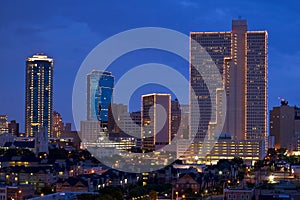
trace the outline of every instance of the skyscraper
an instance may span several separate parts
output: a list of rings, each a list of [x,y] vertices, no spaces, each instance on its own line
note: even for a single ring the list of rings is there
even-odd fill
[[[197,46],[198,43],[205,49],[218,69],[222,77],[222,81],[221,85],[225,88],[227,103],[227,110],[223,132],[232,134],[233,138],[239,140],[258,139],[265,140],[267,128],[267,31],[247,31],[247,20],[232,20],[232,31],[224,32],[190,32],[191,45],[190,86],[195,92],[195,97],[191,95],[191,129],[196,131],[195,138],[202,141],[211,128],[211,124],[217,120],[217,112],[220,101],[218,91],[221,91],[220,83],[214,83],[216,80],[214,74],[210,74],[208,79],[212,84],[212,93],[210,94],[202,76],[207,74],[200,74],[198,71],[205,65],[213,65],[209,62],[201,57],[201,50]],[[196,120],[195,106],[199,106],[200,114],[200,122]]]
[[[111,72],[109,72],[98,70],[94,70],[89,74],[87,76],[87,120],[90,121],[95,121],[100,120],[107,123],[108,121],[108,110],[110,105],[112,101],[112,96],[114,84],[114,77]]]
[[[99,120],[101,123],[101,128],[108,128],[109,109],[110,109],[112,101],[112,97],[114,84],[114,77],[111,72],[108,72],[100,70],[93,70],[91,73],[87,74],[87,121],[81,121],[80,126],[80,131],[81,137],[84,143],[87,142],[94,142],[100,137],[100,133],[104,129],[100,129],[100,125]]]
[[[157,94],[156,93],[152,94],[142,95],[142,115],[141,113],[142,119],[142,147],[144,150],[151,151],[157,150],[169,144],[170,144],[171,138],[171,98],[170,94]]]
[[[34,136],[36,133],[46,129],[49,138],[52,136],[52,122],[53,100],[53,59],[48,57],[43,54],[37,54],[27,59],[26,64],[26,86],[25,90],[26,94],[25,101],[25,126],[26,136]]]

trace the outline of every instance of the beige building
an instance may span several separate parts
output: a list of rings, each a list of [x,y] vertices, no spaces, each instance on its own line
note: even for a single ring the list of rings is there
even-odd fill
[[[252,139],[260,139],[265,140],[267,131],[267,36],[267,31],[248,31],[246,20],[232,20],[232,30],[225,32],[190,32],[191,46],[190,86],[195,92],[195,97],[191,96],[191,130],[195,130],[199,126],[198,130],[195,135],[196,139],[203,140],[207,133],[209,128],[209,124],[216,121],[217,115],[216,110],[218,102],[217,99],[217,91],[223,87],[226,89],[227,108],[226,117],[223,132],[232,134],[233,138],[237,140]],[[210,70],[215,63],[222,77],[222,83],[216,81],[216,75]],[[197,122],[197,115],[195,107],[198,103],[201,115],[200,122]],[[203,55],[203,49],[199,48],[199,43],[210,56],[211,60]],[[198,71],[203,71],[203,67],[208,70],[199,75]],[[209,94],[207,83],[213,93]],[[206,82],[203,81],[206,77]]]
[[[80,124],[80,137],[82,141],[82,143],[86,143],[93,142],[97,141],[100,136],[100,125],[99,121],[81,121]]]
[[[179,158],[185,162],[183,163],[201,163],[209,165],[212,164],[216,164],[221,159],[232,159],[235,157],[239,157],[243,159],[245,163],[250,165],[259,160],[261,160],[264,158],[264,154],[265,144],[263,140],[234,140],[227,138],[229,139],[219,139],[217,142],[211,141],[204,143],[197,144],[197,148],[198,147],[202,153],[195,156],[193,150],[184,151],[186,150],[180,146],[184,146],[183,147],[187,144],[177,145],[177,151],[178,155],[183,155]],[[195,144],[191,144],[191,149],[193,149]]]
[[[289,106],[287,102],[288,101],[282,100],[281,105],[282,106],[274,107],[270,112],[270,136],[274,136],[275,140],[275,144],[274,147],[277,148],[286,148],[289,150],[298,150],[297,140],[299,139],[300,135],[300,109],[294,106]]]
[[[190,90],[195,93],[190,92],[190,137],[195,138],[191,149],[187,152],[194,152],[194,157],[200,154],[208,154],[207,149],[203,149],[203,140],[216,141],[220,133],[230,134],[233,141],[226,143],[236,145],[241,141],[246,140],[259,140],[266,141],[267,129],[267,42],[268,36],[266,31],[248,31],[247,20],[232,20],[232,30],[223,32],[190,32]],[[218,155],[220,160],[223,154],[220,151],[212,153],[212,155]],[[228,157],[239,154],[236,152],[231,152]],[[212,143],[221,144],[218,141]],[[223,120],[224,125],[221,129]],[[226,105],[226,114],[224,111]]]

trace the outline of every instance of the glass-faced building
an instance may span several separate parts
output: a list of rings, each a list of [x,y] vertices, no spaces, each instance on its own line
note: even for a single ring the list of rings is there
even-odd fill
[[[107,124],[108,120],[108,110],[112,102],[112,98],[114,83],[114,77],[111,72],[109,72],[98,70],[94,70],[89,74],[87,76],[87,120],[90,121],[100,121]]]
[[[95,97],[95,102],[97,118],[98,120],[107,125],[108,121],[108,117],[109,107],[111,106],[112,100],[112,96],[114,84],[114,78],[110,72],[103,72],[101,76],[100,77],[98,86]]]
[[[48,137],[52,137],[52,123],[53,101],[53,59],[48,57],[43,54],[36,54],[26,60],[26,87],[25,91],[26,95],[25,100],[25,126],[26,136],[33,136],[43,128],[46,128],[48,135]]]

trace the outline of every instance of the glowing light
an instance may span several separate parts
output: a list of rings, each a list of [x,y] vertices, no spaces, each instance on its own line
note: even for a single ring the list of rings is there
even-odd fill
[[[274,175],[270,175],[268,178],[269,182],[271,183],[275,182],[274,181],[275,176]]]

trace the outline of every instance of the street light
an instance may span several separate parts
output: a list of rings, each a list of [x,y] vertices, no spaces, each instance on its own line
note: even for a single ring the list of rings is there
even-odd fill
[[[176,196],[176,200],[178,200],[178,191],[175,192]]]

